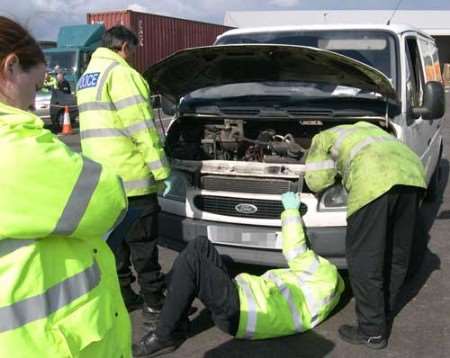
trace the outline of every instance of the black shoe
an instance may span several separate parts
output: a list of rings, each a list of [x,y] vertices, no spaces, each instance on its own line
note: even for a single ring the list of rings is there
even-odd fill
[[[123,299],[124,299],[125,305],[128,311],[128,312],[132,312],[137,309],[141,308],[144,302],[143,298],[139,295],[135,293],[133,289],[129,286],[124,286],[126,287],[121,287],[121,291]]]
[[[387,342],[386,338],[382,335],[376,336],[369,336],[362,333],[357,327],[348,325],[343,325],[339,328],[338,332],[341,339],[351,344],[364,345],[372,349],[382,349],[387,346]]]
[[[139,343],[133,344],[132,348],[134,357],[138,357],[147,358],[154,357],[172,352],[175,350],[184,342],[185,338],[183,337],[171,337],[167,339],[162,339],[157,336],[154,332],[152,332],[142,338]]]

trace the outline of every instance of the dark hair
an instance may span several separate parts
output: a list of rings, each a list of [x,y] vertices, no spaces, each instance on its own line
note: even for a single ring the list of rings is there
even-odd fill
[[[106,31],[103,36],[102,41],[102,46],[112,50],[117,51],[121,50],[123,44],[126,42],[130,45],[137,47],[138,43],[138,40],[136,35],[130,30],[126,26],[118,25],[120,26],[115,26]]]
[[[36,40],[31,36],[27,30],[17,23],[10,19],[2,16],[0,16],[0,68],[1,68],[7,56],[14,53],[17,57],[22,70],[26,71],[35,66],[42,63],[46,63],[45,58],[41,49]]]

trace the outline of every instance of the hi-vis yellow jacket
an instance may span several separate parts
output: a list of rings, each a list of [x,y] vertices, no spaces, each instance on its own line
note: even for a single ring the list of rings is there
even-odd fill
[[[127,200],[120,179],[111,171],[103,168],[98,164],[73,152],[48,131],[43,129],[43,122],[33,114],[0,103],[0,140],[2,153],[0,162],[0,357],[16,358],[69,357],[131,357],[131,328],[128,314],[121,297],[113,255],[103,238],[120,220],[127,210]]]
[[[262,339],[288,335],[309,330],[324,320],[337,304],[344,289],[344,283],[335,266],[325,259],[317,255],[307,247],[299,211],[294,209],[287,209],[282,214],[282,251],[290,268],[269,270],[263,276],[255,276],[244,273],[237,276],[236,280],[240,301],[240,321],[236,337],[248,339]]]
[[[106,48],[99,48],[94,53],[87,69],[77,84],[77,99],[79,111],[81,143],[83,154],[114,170],[123,179],[125,188],[128,196],[135,196],[158,192],[161,187],[161,182],[169,176],[170,171],[157,129],[155,127],[152,110],[149,100],[149,88],[147,83],[138,72],[131,68],[125,60],[116,53]]]
[[[362,207],[381,196],[396,185],[405,185],[426,188],[424,168],[418,156],[408,147],[376,125],[365,122],[359,122],[353,125],[341,125],[321,132],[314,137],[306,161],[306,169],[305,180],[309,188],[315,192],[319,192],[335,183],[335,178],[338,173],[341,177],[344,187],[348,193],[347,208],[347,217]]]

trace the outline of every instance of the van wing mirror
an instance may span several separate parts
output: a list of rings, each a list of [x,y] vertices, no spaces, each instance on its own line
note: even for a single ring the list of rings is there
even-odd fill
[[[420,107],[416,107],[412,108],[412,112],[417,115],[421,115],[424,120],[430,120],[440,118],[444,115],[445,111],[445,95],[444,88],[441,82],[435,81],[430,81],[426,83],[424,88],[423,101],[423,105]]]

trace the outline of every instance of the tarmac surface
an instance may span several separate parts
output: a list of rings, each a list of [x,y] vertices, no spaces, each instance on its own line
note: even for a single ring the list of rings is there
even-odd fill
[[[211,358],[238,358],[251,357],[270,358],[274,357],[282,358],[361,357],[367,358],[376,357],[403,358],[422,357],[427,358],[450,357],[450,206],[449,167],[450,149],[446,144],[440,165],[441,171],[441,191],[438,199],[431,203],[425,203],[422,208],[420,218],[422,224],[418,236],[428,241],[428,247],[423,261],[416,273],[408,282],[402,293],[401,302],[402,308],[394,320],[388,347],[380,351],[374,351],[361,346],[350,345],[340,340],[337,331],[341,324],[355,323],[354,301],[348,284],[341,303],[330,318],[311,331],[289,337],[253,342],[234,339],[214,326],[208,313],[198,300],[193,304],[200,309],[192,318],[191,337],[176,351],[163,357],[172,358],[200,357]],[[160,247],[160,261],[163,272],[168,272],[178,252]],[[133,325],[133,335],[135,342],[142,334],[141,311],[136,311],[131,314]],[[259,274],[268,268],[234,265],[232,269],[236,273],[244,271]],[[60,138],[74,149],[79,150],[79,137],[77,134]],[[443,140],[450,138],[450,123],[447,119],[443,125]],[[341,273],[346,278],[346,271]]]

